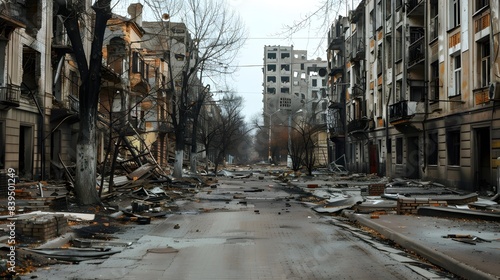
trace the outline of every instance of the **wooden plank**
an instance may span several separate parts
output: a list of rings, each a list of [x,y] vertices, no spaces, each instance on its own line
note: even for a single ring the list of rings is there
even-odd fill
[[[156,166],[150,163],[146,163],[127,175],[127,178],[134,180],[141,179],[144,175],[148,173],[156,167]]]

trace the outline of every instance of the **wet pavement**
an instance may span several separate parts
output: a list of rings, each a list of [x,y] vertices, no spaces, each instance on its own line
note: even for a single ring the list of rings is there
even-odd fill
[[[41,279],[273,279],[334,279],[365,279],[455,279],[452,277],[426,272],[412,276],[419,268],[409,266],[399,268],[401,253],[394,254],[391,249],[386,249],[394,257],[392,261],[386,259],[385,253],[374,253],[373,259],[357,262],[357,256],[352,254],[352,249],[369,250],[345,234],[340,234],[326,220],[340,226],[338,218],[346,217],[357,225],[371,229],[405,249],[464,279],[500,279],[500,222],[462,218],[446,218],[416,215],[397,215],[392,211],[380,212],[375,215],[358,213],[353,210],[344,210],[338,213],[317,213],[310,208],[318,207],[317,202],[305,202],[296,199],[321,188],[343,190],[348,194],[360,194],[367,185],[384,183],[384,179],[375,177],[364,180],[336,179],[315,177],[307,178],[291,178],[287,183],[254,174],[250,179],[222,179],[216,188],[201,188],[192,198],[175,200],[180,210],[170,214],[165,219],[153,219],[150,225],[124,225],[114,242],[134,245],[121,247],[122,252],[103,260],[86,261],[76,265],[57,265],[41,269],[26,276]],[[391,209],[396,205],[393,200],[380,200],[381,209]],[[300,243],[305,241],[299,234],[309,235],[316,242],[313,246]],[[349,266],[356,262],[357,267],[371,267],[366,271],[349,271]],[[347,239],[350,243],[344,248],[335,246]],[[378,271],[374,266],[391,267],[386,271]],[[226,260],[222,266],[220,259]]]
[[[346,211],[345,215],[361,224],[374,230],[408,250],[414,252],[428,260],[432,263],[444,268],[453,273],[466,279],[500,279],[500,223],[480,220],[452,219],[411,215],[380,215],[376,218],[372,219],[370,214],[357,214],[351,211]],[[472,238],[479,237],[474,244],[468,243],[469,238],[463,238],[470,235]],[[451,238],[456,235],[460,238]]]

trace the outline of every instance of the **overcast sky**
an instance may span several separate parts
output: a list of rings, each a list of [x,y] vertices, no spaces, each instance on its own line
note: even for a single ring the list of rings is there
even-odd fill
[[[245,46],[241,51],[237,60],[239,69],[232,79],[227,80],[228,84],[237,90],[237,94],[244,98],[244,108],[242,112],[248,122],[253,116],[262,114],[263,106],[262,102],[263,80],[262,70],[264,50],[264,45],[275,45],[288,46],[293,45],[296,50],[308,50],[308,59],[315,59],[319,57],[326,59],[326,34],[328,27],[321,27],[323,18],[313,17],[307,27],[290,37],[284,34],[284,25],[292,25],[296,22],[300,21],[317,10],[327,0],[255,0],[251,1],[245,0],[227,0],[230,5],[238,12],[248,31],[248,37]],[[126,7],[131,3],[143,3],[147,14],[147,0],[114,0],[113,12],[127,16]],[[332,7],[328,17],[329,26],[339,13],[345,14],[347,4],[338,4],[342,7]],[[331,2],[352,4],[360,1],[344,0],[336,0]],[[211,90],[226,90],[217,88]]]
[[[243,113],[246,119],[250,120],[253,116],[257,114],[261,115],[263,110],[262,96],[263,86],[263,77],[262,68],[265,45],[277,45],[288,46],[293,45],[295,49],[304,50],[308,50],[308,58],[313,59],[319,57],[326,59],[326,41],[321,42],[321,34],[318,33],[318,19],[314,20],[311,26],[290,38],[283,34],[285,25],[293,25],[295,21],[299,21],[317,9],[324,0],[311,0],[307,1],[299,0],[256,0],[252,1],[236,0],[230,0],[229,2],[240,15],[242,20],[247,27],[249,37],[244,48],[242,49],[238,60],[240,67],[233,80],[239,95],[243,96],[245,103]]]

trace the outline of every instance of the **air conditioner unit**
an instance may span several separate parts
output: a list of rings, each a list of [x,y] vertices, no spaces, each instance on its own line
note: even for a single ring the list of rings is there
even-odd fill
[[[500,82],[493,82],[495,83],[491,83],[489,89],[489,98],[493,100],[500,100]]]

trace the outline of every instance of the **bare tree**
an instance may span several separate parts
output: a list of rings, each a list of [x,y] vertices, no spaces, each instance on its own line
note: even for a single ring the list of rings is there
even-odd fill
[[[223,66],[231,64],[245,41],[245,29],[238,16],[230,9],[224,0],[173,0],[169,1],[154,1],[157,16],[168,20],[159,34],[163,33],[167,38],[169,66],[170,70],[169,88],[173,91],[173,106],[171,112],[171,117],[175,133],[175,159],[173,177],[182,177],[182,170],[188,125],[188,120],[193,120],[192,124],[196,127],[201,107],[209,92],[203,86],[204,78],[208,76],[215,81],[214,74],[218,76],[222,73],[227,74],[228,68]],[[190,36],[189,40],[182,42],[172,40],[172,29],[174,19],[184,24]],[[192,162],[196,162],[197,149],[195,144],[191,143]],[[191,138],[196,138],[197,129],[192,127],[193,134]],[[177,53],[181,48],[184,53]],[[183,47],[175,49],[175,45]],[[182,64],[178,63],[182,56]],[[166,10],[169,14],[163,14]]]
[[[291,139],[290,155],[292,159],[292,169],[295,171],[299,170],[302,165],[308,170],[308,175],[312,175],[312,172],[317,162],[316,154],[315,152],[317,145],[317,133],[325,130],[323,125],[315,125],[312,117],[311,119],[307,120],[302,119],[301,121],[292,126]]]
[[[97,110],[101,81],[102,51],[102,45],[107,21],[112,17],[110,4],[111,0],[97,0],[92,7],[95,13],[95,20],[93,25],[92,40],[92,47],[89,55],[86,54],[80,31],[80,24],[79,19],[82,14],[80,6],[73,3],[80,3],[77,1],[56,0],[55,3],[58,5],[57,14],[64,18],[64,25],[66,29],[73,48],[73,54],[77,63],[81,79],[80,92],[80,109],[79,113],[80,121],[80,129],[77,142],[76,159],[77,165],[75,183],[75,192],[78,203],[82,205],[89,205],[98,204],[100,201],[96,188],[96,168],[97,164],[96,157],[97,151],[96,142]]]
[[[243,116],[241,115],[241,111],[243,104],[243,98],[237,96],[233,93],[227,93],[220,103],[221,113],[220,117],[216,121],[217,131],[215,141],[212,142],[215,155],[215,172],[217,172],[218,167],[220,164],[224,164],[224,161],[228,155],[240,146],[239,144],[243,141],[250,130],[248,129]]]
[[[316,48],[316,53],[322,55],[326,46],[326,35],[332,23],[340,14],[347,14],[348,11],[355,8],[362,1],[358,0],[321,0],[318,5],[314,7],[309,11],[305,13],[303,17],[296,19],[289,23],[282,26],[282,30],[278,35],[285,36],[292,41],[295,35],[304,30],[314,33],[309,35],[311,37],[315,36],[316,37],[322,38]]]

